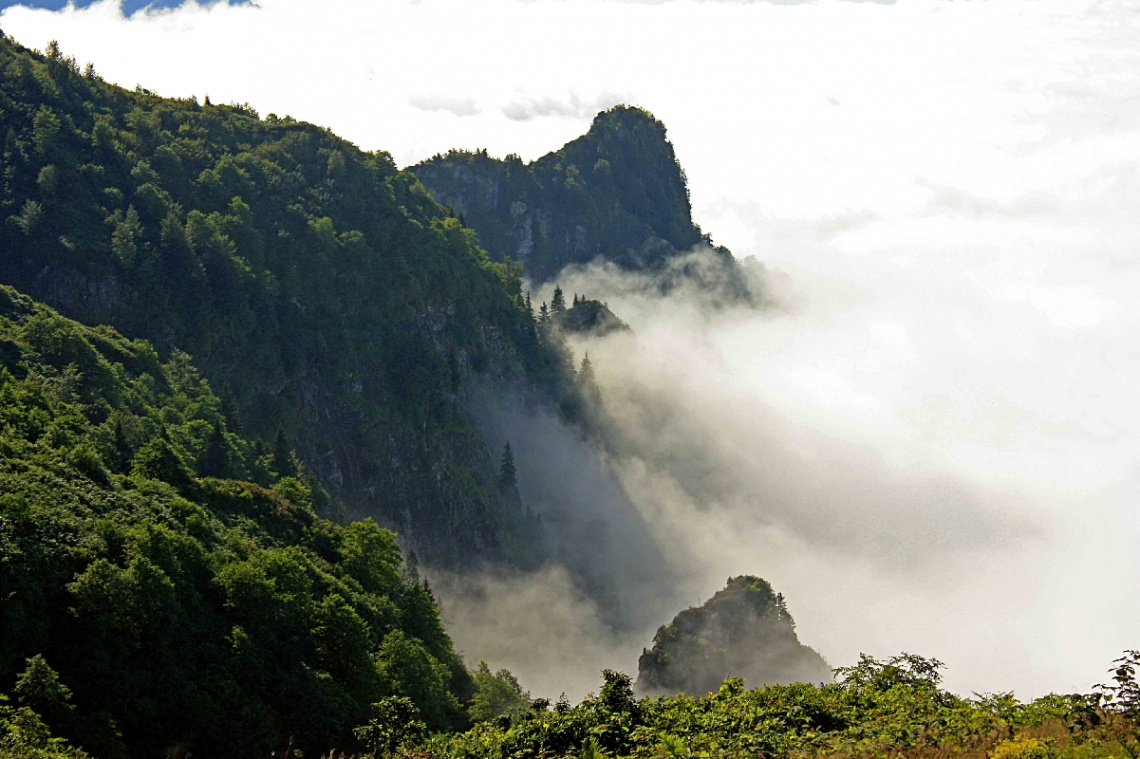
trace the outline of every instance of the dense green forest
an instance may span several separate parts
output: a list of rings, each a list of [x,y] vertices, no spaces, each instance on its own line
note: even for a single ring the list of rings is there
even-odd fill
[[[272,115],[261,119],[251,108],[163,98],[106,84],[90,68],[83,72],[53,45],[43,55],[0,39],[0,132],[3,174],[0,185],[0,280],[86,324],[110,324],[127,336],[148,339],[165,359],[180,349],[189,354],[249,438],[270,442],[279,429],[350,517],[373,516],[398,530],[427,562],[465,566],[473,559],[527,565],[542,548],[528,544],[530,529],[496,485],[498,451],[490,449],[464,404],[468,388],[482,383],[541,399],[571,415],[579,403],[568,356],[542,339],[520,291],[518,266],[489,261],[472,231],[432,199],[413,175],[398,170],[387,153],[364,153],[326,130]]]
[[[287,447],[262,445],[233,432],[224,403],[213,394],[185,353],[163,362],[148,342],[126,340],[111,329],[82,327],[4,286],[0,289],[0,691],[9,690],[30,669],[56,673],[56,696],[31,699],[51,729],[101,757],[156,755],[181,744],[207,756],[252,756],[289,744],[315,749],[352,745],[352,728],[366,722],[371,704],[386,696],[408,696],[432,730],[460,727],[466,720],[462,704],[477,688],[454,651],[428,587],[403,560],[394,534],[369,520],[343,525],[318,516],[327,495]]]
[[[548,283],[567,266],[602,260],[626,269],[660,271],[696,246],[709,248],[716,272],[688,264],[671,273],[701,279],[736,300],[753,296],[730,251],[713,243],[692,220],[686,177],[666,136],[665,126],[644,109],[620,105],[597,115],[587,134],[527,165],[515,154],[499,160],[484,152],[451,151],[410,168],[440,202],[451,206],[477,233],[494,261],[519,260],[529,279]]]

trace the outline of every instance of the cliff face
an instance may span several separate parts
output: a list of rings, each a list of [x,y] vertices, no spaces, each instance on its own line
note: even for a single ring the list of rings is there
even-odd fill
[[[42,57],[6,39],[0,41],[0,221],[0,280],[86,324],[111,324],[128,336],[149,339],[165,357],[180,349],[190,354],[244,433],[267,444],[280,431],[351,516],[371,515],[397,530],[430,563],[460,566],[484,560],[524,563],[517,515],[498,486],[498,451],[491,451],[467,406],[468,389],[476,384],[556,405],[575,392],[562,357],[543,343],[519,298],[517,272],[488,260],[473,233],[431,199],[413,175],[398,171],[387,153],[364,153],[323,129],[271,115],[262,120],[252,109],[161,98],[144,91],[128,92],[84,74],[56,51]]]
[[[758,577],[742,576],[729,579],[727,587],[701,606],[685,610],[676,616],[671,624],[661,627],[654,638],[654,646],[640,657],[637,687],[641,692],[657,695],[682,692],[698,695],[717,691],[724,679],[741,676],[750,685],[831,681],[830,667],[816,651],[801,644],[796,636],[794,623],[781,595],[774,592],[770,584]]]
[[[451,152],[408,169],[428,187],[437,201],[454,209],[477,233],[493,260],[509,258],[521,263],[527,276],[538,282],[551,281],[565,266],[602,259],[628,269],[653,269],[708,240],[692,219],[685,176],[666,137],[665,127],[646,111],[620,105],[597,116],[587,134],[528,165],[513,156],[499,161],[482,152]],[[733,259],[726,249],[717,250],[728,266]]]

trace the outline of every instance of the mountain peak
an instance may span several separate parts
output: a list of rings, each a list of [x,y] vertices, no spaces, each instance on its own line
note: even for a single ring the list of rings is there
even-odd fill
[[[477,234],[492,260],[512,259],[521,262],[528,277],[539,282],[550,281],[566,266],[602,260],[633,270],[654,269],[707,239],[692,220],[686,179],[661,122],[645,109],[622,105],[597,114],[587,134],[525,166],[520,161],[491,159],[484,153],[452,152],[409,168],[440,203],[451,207]]]
[[[700,606],[684,610],[657,632],[652,649],[645,651],[639,661],[638,689],[653,694],[691,693],[697,695],[716,691],[722,682],[729,677],[742,677],[753,686],[801,681],[813,682],[832,679],[828,665],[816,651],[800,643],[795,632],[795,625],[781,593],[776,593],[768,582],[758,577],[745,575],[728,579],[726,587]]]

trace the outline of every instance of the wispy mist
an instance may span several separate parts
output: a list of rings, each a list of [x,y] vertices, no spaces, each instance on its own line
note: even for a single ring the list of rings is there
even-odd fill
[[[614,609],[602,610],[560,573],[496,584],[478,600],[445,598],[457,637],[470,653],[511,667],[539,690],[550,682],[579,697],[596,684],[590,674],[607,665],[633,671],[638,651],[675,612],[708,598],[732,574],[758,573],[787,595],[802,639],[840,666],[864,652],[883,656],[909,650],[948,662],[948,683],[963,692],[1016,688],[1021,696],[1088,688],[1116,649],[1126,646],[1136,613],[1126,604],[1137,578],[1126,518],[1108,497],[1058,476],[1040,478],[1038,457],[1067,442],[1068,429],[1050,429],[995,400],[1016,389],[1025,376],[1004,374],[1001,366],[965,363],[956,341],[930,342],[914,324],[887,318],[896,305],[859,298],[856,283],[822,279],[800,287],[779,273],[745,261],[758,283],[773,283],[768,308],[716,305],[702,291],[680,288],[662,297],[652,278],[600,265],[562,273],[562,289],[606,301],[637,334],[573,342],[578,357],[589,351],[615,433],[608,456],[587,466],[566,454],[577,446],[544,431],[535,466],[541,480],[600,511],[633,507],[640,519],[622,518],[627,532],[610,546],[599,543],[587,562],[596,572],[622,574],[638,564],[648,538],[654,544],[636,584],[640,608],[673,608],[655,620],[632,614],[620,635],[606,626]],[[533,439],[535,422],[500,416],[496,433]],[[527,636],[504,636],[482,619],[511,619]],[[941,317],[966,326],[959,306],[947,300]],[[974,414],[960,417],[953,410],[969,402]],[[530,596],[547,599],[527,613]],[[926,307],[908,315],[921,323]]]

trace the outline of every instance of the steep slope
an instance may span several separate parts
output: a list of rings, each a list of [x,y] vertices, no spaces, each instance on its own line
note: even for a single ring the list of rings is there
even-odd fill
[[[567,266],[601,260],[634,270],[660,269],[697,245],[708,246],[726,274],[719,283],[731,297],[746,297],[749,291],[728,249],[713,246],[692,219],[686,180],[662,123],[642,109],[620,106],[598,114],[587,134],[528,165],[514,155],[498,161],[484,152],[453,151],[409,168],[430,190],[437,201],[453,208],[478,234],[492,259],[520,261],[528,278],[538,282],[552,281]]]
[[[127,340],[108,328],[87,328],[0,285],[0,641],[0,690],[9,690],[37,654],[72,693],[70,703],[47,703],[43,714],[51,729],[101,757],[162,755],[265,756],[290,744],[313,753],[352,746],[352,728],[367,721],[370,705],[385,695],[408,695],[435,729],[463,723],[460,703],[473,686],[442,625],[432,595],[404,564],[394,535],[369,521],[343,526],[320,517],[316,509],[326,497],[285,448],[267,452],[229,427],[223,403],[209,389],[185,353],[163,363],[149,343]]]
[[[794,622],[786,608],[782,595],[776,594],[769,583],[757,577],[741,576],[729,579],[727,586],[700,607],[687,609],[676,616],[671,624],[661,627],[656,634],[653,647],[640,657],[637,686],[640,691],[653,694],[687,693],[697,695],[716,692],[725,679],[742,677],[751,685],[831,681],[831,671],[818,652],[801,644],[796,636]]]
[[[466,405],[468,388],[488,385],[573,409],[572,366],[539,338],[531,314],[521,306],[517,269],[488,261],[472,232],[431,199],[413,175],[398,171],[386,153],[365,153],[321,128],[270,115],[262,121],[250,108],[173,100],[110,86],[53,47],[42,56],[4,38],[0,42],[0,132],[3,174],[0,183],[0,280],[87,324],[110,324],[128,336],[149,339],[164,357],[178,350],[189,352],[244,433],[268,445],[280,432],[351,516],[372,515],[393,528],[430,563],[463,566],[482,561],[532,562],[535,549],[524,539],[531,531],[497,486],[497,451],[490,450]]]

